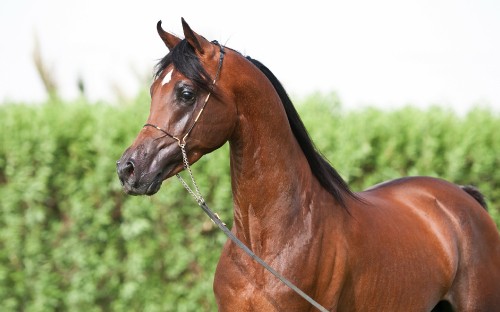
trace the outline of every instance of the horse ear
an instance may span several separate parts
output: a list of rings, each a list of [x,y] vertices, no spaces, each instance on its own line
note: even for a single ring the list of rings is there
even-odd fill
[[[186,22],[183,17],[182,19],[182,24],[185,38],[192,47],[201,55],[203,55],[211,45],[210,42],[203,37],[194,32]]]
[[[172,50],[181,40],[180,38],[176,37],[176,36],[164,31],[161,26],[162,23],[160,19],[157,24],[157,30],[159,35],[169,50]]]

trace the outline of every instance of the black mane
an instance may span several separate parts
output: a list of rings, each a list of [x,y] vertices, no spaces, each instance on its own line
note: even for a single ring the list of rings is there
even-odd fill
[[[338,173],[321,154],[316,148],[286,91],[279,81],[269,69],[260,62],[249,57],[246,58],[253,64],[267,77],[274,87],[280,98],[285,110],[292,131],[308,161],[313,174],[324,188],[333,196],[340,205],[346,208],[345,197],[346,195],[353,198],[358,198],[350,189],[347,184]],[[188,44],[186,40],[182,40],[178,45],[157,64],[156,69],[155,78],[159,77],[164,69],[172,63],[183,75],[197,84],[201,88],[208,91],[210,89],[211,81],[210,77],[201,64],[195,53],[194,49]]]
[[[272,84],[277,92],[285,109],[288,120],[293,133],[307,159],[313,174],[324,188],[336,199],[339,204],[346,208],[344,197],[344,193],[351,197],[356,198],[355,194],[351,191],[347,184],[333,167],[329,163],[323,155],[317,150],[292,102],[283,86],[270,70],[260,62],[249,57],[247,57],[269,80]]]

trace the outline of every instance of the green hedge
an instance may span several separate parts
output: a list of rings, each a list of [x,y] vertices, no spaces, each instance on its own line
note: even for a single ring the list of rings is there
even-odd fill
[[[212,290],[213,274],[225,238],[214,226],[175,180],[165,182],[160,192],[152,197],[133,197],[123,194],[115,172],[115,162],[133,139],[147,117],[149,99],[143,94],[132,105],[114,106],[81,102],[34,105],[5,104],[0,106],[0,297],[2,311],[216,311]],[[441,108],[421,110],[410,107],[387,112],[375,109],[343,112],[334,96],[313,95],[301,101],[298,108],[317,145],[356,191],[387,179],[408,175],[429,175],[442,177],[461,184],[475,184],[488,197],[491,213],[500,224],[500,136],[500,116],[487,110],[474,110],[462,118]],[[209,204],[230,224],[232,216],[227,145],[220,150],[204,157],[194,168],[195,175]]]

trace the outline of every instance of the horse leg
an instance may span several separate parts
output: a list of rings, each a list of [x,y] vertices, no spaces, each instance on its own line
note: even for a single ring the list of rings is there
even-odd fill
[[[460,223],[460,228],[457,232],[458,237],[461,237],[461,250],[458,260],[458,269],[453,283],[449,292],[445,297],[451,303],[452,311],[472,311],[477,312],[500,311],[500,242],[497,228],[488,214],[484,212],[487,208],[483,195],[475,188],[468,186],[460,188],[477,202],[473,205],[467,203],[469,198],[463,198],[460,202],[452,201],[448,203],[447,207],[455,207],[455,213]],[[436,308],[446,308],[446,304],[440,302]],[[477,208],[478,202],[482,209]]]
[[[482,278],[473,282],[466,280],[456,289],[452,291],[453,305],[454,309],[450,311],[463,311],[486,312],[500,311],[500,274],[497,274],[493,271],[489,277],[486,271]],[[474,284],[471,288],[470,284]]]
[[[455,311],[462,311],[487,312],[500,311],[500,248],[496,247],[497,253],[494,247],[486,257],[481,257],[478,259],[466,259],[465,262],[458,271],[454,282],[446,298],[449,298]],[[475,254],[481,254],[476,250]]]

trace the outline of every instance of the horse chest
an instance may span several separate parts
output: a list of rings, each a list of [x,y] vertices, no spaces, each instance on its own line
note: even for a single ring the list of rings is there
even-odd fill
[[[219,261],[215,275],[214,286],[215,295],[217,300],[219,311],[307,311],[309,306],[306,301],[295,293],[274,276],[258,264],[245,254],[238,250],[230,248],[226,245]],[[265,259],[268,263],[285,276],[293,281],[299,288],[308,293],[312,292],[311,286],[314,282],[309,278],[315,275],[314,272],[310,272],[299,262],[285,261],[286,256],[277,256],[273,261],[271,258]],[[297,274],[297,267],[302,267],[301,274]]]

